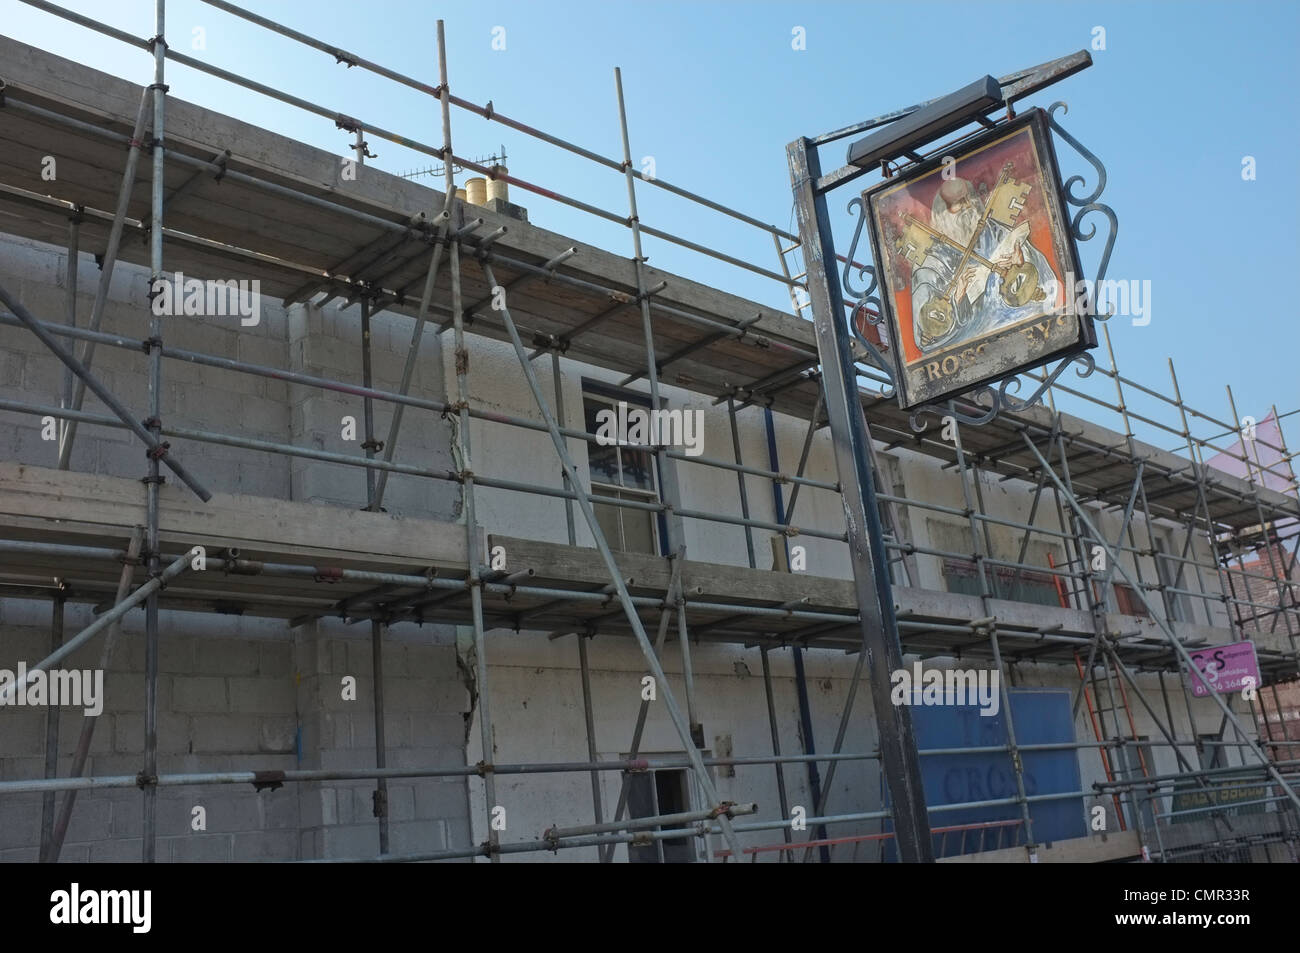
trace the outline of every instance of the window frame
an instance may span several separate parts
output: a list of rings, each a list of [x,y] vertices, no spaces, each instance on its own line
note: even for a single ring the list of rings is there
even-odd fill
[[[1061,608],[1060,601],[1061,592],[1058,581],[1061,577],[1045,570],[1017,568],[998,564],[992,567],[994,576],[999,584],[1000,599],[1027,604]],[[978,565],[976,561],[944,555],[941,559],[941,575],[948,592],[979,595]],[[1038,602],[1017,597],[1027,593],[1029,586],[1051,588],[1051,601]],[[955,577],[975,579],[975,592],[968,592],[952,588],[951,581]]]
[[[590,444],[588,444],[588,479],[592,496],[618,500],[624,496],[654,503],[663,503],[663,478],[654,446],[648,445],[642,449],[652,462],[649,468],[651,488],[611,484],[595,478],[590,467]],[[607,405],[616,412],[619,401],[648,410],[652,409],[652,403],[647,395],[617,387],[600,381],[583,378],[581,384],[583,427],[587,428],[587,401],[591,400]],[[640,510],[592,501],[594,507],[606,505],[615,512],[618,518],[620,537],[616,545],[607,540],[615,552],[640,552],[623,548],[626,535],[623,522],[628,513],[650,513],[651,548],[645,555],[666,555],[667,526],[664,513]],[[623,443],[615,443],[620,481],[623,477]]]
[[[672,780],[683,800],[680,812],[685,813],[694,810],[698,800],[695,782],[688,767],[673,768],[648,768],[629,775],[628,819],[637,819],[662,816],[666,813],[661,804],[659,790],[660,775],[676,775]],[[688,837],[655,840],[652,847],[627,845],[628,863],[656,863],[661,864],[678,862],[697,863],[702,860],[698,838]],[[632,777],[641,783],[647,783],[652,815],[635,814],[631,782]],[[681,861],[666,859],[665,846],[684,848],[685,859]],[[685,751],[657,753],[653,757],[674,758],[684,757]],[[649,831],[663,831],[662,825],[651,828],[640,828]],[[645,758],[650,756],[643,752],[638,757]],[[626,760],[631,756],[624,754],[622,759]],[[652,855],[647,856],[646,851],[652,851]],[[704,850],[709,849],[706,841]],[[634,855],[633,851],[644,852]],[[700,753],[707,757],[707,752]]]

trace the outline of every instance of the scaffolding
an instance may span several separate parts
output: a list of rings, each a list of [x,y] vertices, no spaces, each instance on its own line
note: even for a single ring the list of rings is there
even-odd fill
[[[1246,479],[1212,471],[1204,457],[1241,430],[1229,390],[1230,420],[1187,406],[1170,360],[1170,395],[1121,375],[1106,332],[1107,366],[1096,369],[1114,398],[1040,377],[1048,392],[1114,415],[1118,429],[1041,406],[1018,405],[949,441],[912,421],[875,387],[882,380],[861,348],[844,368],[803,315],[809,301],[808,240],[634,168],[620,72],[614,78],[622,157],[602,155],[451,93],[442,23],[437,24],[438,84],[417,80],[222,0],[207,5],[430,98],[439,109],[441,145],[425,143],[201,61],[167,45],[164,0],[156,0],[155,36],[141,38],[44,0],[22,2],[151,54],[155,76],[133,111],[118,100],[78,101],[28,82],[21,55],[0,91],[0,137],[16,148],[0,162],[0,200],[9,232],[68,247],[67,309],[62,322],[34,313],[2,286],[0,324],[32,333],[67,368],[60,407],[4,399],[0,410],[60,421],[59,466],[70,489],[79,486],[69,464],[79,426],[128,430],[146,448],[145,525],[115,541],[46,528],[0,539],[1,596],[52,601],[52,653],[27,671],[45,670],[100,637],[107,665],[121,618],[142,604],[146,634],[144,759],[139,775],[82,776],[96,720],[84,720],[71,777],[57,778],[58,726],[51,713],[44,779],[0,781],[0,795],[42,794],[41,859],[57,861],[78,790],[137,787],[143,794],[143,860],[155,860],[159,787],[363,780],[376,784],[377,856],[354,860],[429,861],[596,847],[608,863],[616,847],[702,837],[714,859],[828,859],[910,837],[922,856],[944,855],[948,836],[978,833],[980,850],[1035,850],[1032,805],[1053,800],[1110,799],[1156,860],[1234,854],[1247,845],[1297,842],[1297,760],[1266,751],[1254,737],[1269,715],[1251,700],[1244,718],[1216,695],[1223,717],[1209,742],[1191,714],[1189,650],[1209,642],[1173,625],[1175,600],[1199,607],[1203,620],[1233,641],[1257,636],[1261,672],[1281,720],[1276,684],[1296,678],[1300,624],[1294,534],[1300,503],[1285,442],[1263,444],[1281,461],[1264,466],[1241,445]],[[875,760],[887,774],[905,761],[954,753],[921,749],[878,717],[879,751],[842,750],[862,678],[880,715],[889,669],[867,663],[881,626],[866,609],[863,576],[847,581],[757,570],[754,532],[856,544],[851,532],[800,527],[794,520],[801,493],[846,494],[844,483],[804,475],[814,435],[825,425],[840,442],[860,415],[870,431],[864,453],[907,449],[957,473],[963,507],[881,492],[879,550],[892,573],[902,656],[987,659],[1002,676],[1008,743],[959,751],[1008,755],[1017,785],[1011,797],[930,806],[904,831],[899,808],[825,814],[837,764]],[[328,616],[370,623],[377,764],[371,769],[158,773],[159,610],[223,612],[231,609],[297,623]],[[366,474],[366,510],[378,513],[393,475],[455,484],[464,504],[460,539],[444,541],[437,565],[362,558],[325,566],[290,550],[253,552],[227,546],[194,573],[191,549],[171,527],[196,512],[159,499],[165,466],[206,505],[214,496],[169,442],[209,444],[357,468]],[[175,271],[253,276],[285,303],[340,300],[359,307],[358,384],[166,345],[156,312],[143,340],[100,330],[117,261],[146,264],[154,282]],[[726,405],[732,434],[732,459],[705,458],[655,446],[654,456],[736,474],[740,514],[684,508],[670,482],[657,503],[597,496],[583,480],[570,447],[598,439],[569,421],[559,387],[561,358],[619,371],[644,386],[655,407],[666,379]],[[237,153],[237,145],[170,131],[168,60],[324,119],[355,136],[356,161],[364,165],[369,135],[440,161],[443,194],[413,185],[384,196],[292,178]],[[472,627],[483,762],[458,768],[387,767],[383,667],[388,628],[417,621]],[[504,843],[488,816],[483,844],[420,854],[390,853],[385,784],[397,778],[478,778],[490,813],[498,775],[590,774],[594,823]],[[161,415],[165,366],[215,368],[363,399],[364,452],[352,454],[164,423]],[[494,763],[488,633],[495,627],[577,637],[588,760]],[[601,634],[634,638],[686,755],[648,759],[639,754],[650,703],[642,702],[625,761],[597,758],[587,640]],[[691,648],[703,640],[760,647],[773,752],[705,758]],[[595,163],[626,180],[627,209],[607,210],[454,153],[452,107]],[[1006,694],[1010,666],[1026,660],[1074,667],[1095,728],[1094,740],[1018,746]],[[631,260],[577,245],[456,199],[456,170],[469,170],[628,229]],[[636,196],[659,189],[770,235],[777,262],[754,263],[641,221]],[[563,469],[562,487],[492,477],[471,467],[470,421],[548,435]],[[789,314],[648,268],[643,235],[770,280],[790,294]],[[475,510],[478,487],[563,501],[568,545],[486,535]],[[467,337],[509,342],[541,420],[474,406]],[[832,750],[814,751],[802,655],[811,648],[858,653]],[[707,804],[697,811],[629,819],[628,773],[659,767],[689,769]],[[1090,790],[1034,795],[1024,785],[1022,756],[1050,749],[1097,755],[1108,780]],[[960,612],[941,614],[916,596],[916,557],[972,560],[980,590]],[[662,515],[666,558],[613,552],[592,506],[598,503]],[[396,454],[405,410],[451,418],[455,468],[436,468]],[[409,350],[396,391],[373,386],[370,321],[383,310],[413,319]],[[143,422],[94,373],[95,348],[143,352],[147,361],[149,407]],[[689,561],[681,532],[685,520],[743,527],[748,569]],[[424,334],[448,331],[455,350],[455,397],[440,401],[410,395]],[[768,655],[791,652],[806,750],[782,755]],[[1129,700],[1142,704],[1181,767],[1176,777],[1122,767],[1136,736]],[[1179,842],[1162,807],[1176,784],[1195,784],[1217,836],[1209,847]],[[719,799],[711,768],[775,771],[781,812]],[[964,520],[970,544],[964,552],[917,544],[902,531],[899,512],[933,513]],[[97,172],[83,179],[59,179],[57,198],[27,158],[53,143]],[[983,487],[993,479],[1033,488],[1030,516],[1023,522],[989,513]],[[77,325],[76,258],[86,248],[105,249],[90,322]],[[769,455],[766,465],[743,461],[735,417],[749,406],[765,410]],[[773,412],[808,421],[796,471],[783,470],[772,434]],[[1239,788],[1262,789],[1268,824],[1241,834],[1226,807]],[[1031,611],[1015,597],[1025,573],[1049,574],[1062,598],[1058,610]],[[786,766],[807,770],[814,803],[802,839],[785,794]],[[1071,59],[1002,78],[1024,96],[1082,67]],[[1018,821],[943,825],[945,811],[1013,806]],[[61,621],[68,601],[101,607],[95,623],[65,641]],[[235,225],[204,213],[216,182],[227,204],[264,210]],[[1161,630],[1136,625],[1116,602],[1117,573]],[[1026,562],[1031,540],[1052,540],[1071,555],[1060,567]],[[752,517],[748,480],[770,483],[776,520]],[[1018,559],[998,558],[989,535],[995,526],[1020,536]],[[680,653],[680,700],[662,667],[670,628]],[[507,543],[515,570],[490,570],[485,556],[493,543]],[[1170,697],[1183,691],[1192,737],[1178,737]],[[829,827],[879,821],[881,834],[834,838]],[[624,775],[618,803],[602,804],[600,773]],[[827,398],[827,373],[857,396],[850,410]],[[1157,674],[1165,716],[1150,706],[1139,679]],[[1178,441],[1171,451],[1138,440],[1134,423]],[[1181,553],[1159,551],[1157,526],[1182,532]],[[141,176],[150,186],[146,212],[132,218],[133,189]],[[1123,513],[1118,537],[1098,527],[1098,508]],[[804,141],[811,154],[870,123]],[[533,367],[548,356],[557,389],[548,396]],[[375,431],[375,403],[394,409],[385,440]],[[1214,767],[1214,750],[1242,751],[1242,766]],[[302,223],[312,240],[275,229],[277,218]],[[1178,421],[1132,409],[1135,393]],[[738,837],[763,832],[780,842],[743,848]],[[576,545],[579,517],[595,539],[595,551]],[[1256,471],[1290,482],[1290,494],[1264,486]],[[88,389],[112,414],[82,410]],[[1036,520],[1040,507],[1055,507],[1056,529]],[[1107,553],[1106,570],[1093,570],[1095,547]],[[1254,548],[1266,557],[1249,569],[1243,557]]]

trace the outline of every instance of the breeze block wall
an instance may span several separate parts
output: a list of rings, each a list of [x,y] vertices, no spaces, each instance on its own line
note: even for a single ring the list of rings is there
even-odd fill
[[[158,750],[159,774],[374,767],[375,749],[370,627],[328,619],[291,628],[282,621],[209,613],[161,612]],[[159,788],[157,799],[158,861],[248,861],[375,856],[379,829],[372,812],[373,781],[293,783],[259,792],[248,783]],[[362,399],[230,371],[167,360],[163,370],[163,425],[214,431],[309,448],[358,453],[363,431],[352,444],[342,440],[341,417],[363,418]],[[390,767],[463,767],[469,698],[450,627],[401,625],[385,634],[386,761]],[[360,384],[360,307],[283,306],[264,297],[260,322],[243,327],[238,316],[163,318],[166,345]],[[171,438],[176,454],[211,490],[329,506],[361,508],[367,496],[363,469]],[[144,612],[135,609],[125,617],[112,661],[104,673],[104,702],[84,774],[135,777],[143,768],[145,689]],[[392,782],[388,797],[393,852],[429,851],[468,846],[466,781],[459,778]],[[135,861],[141,859],[142,793],[133,786],[80,791],[61,858],[72,861]],[[0,234],[0,282],[44,322],[64,322],[67,250]],[[64,366],[26,328],[0,327],[0,398],[57,407],[64,389]],[[33,664],[51,652],[52,602],[8,597],[0,590],[0,668],[15,671],[19,661]],[[44,778],[47,707],[0,707],[0,781]],[[143,448],[129,432],[82,424],[75,439],[72,470],[139,479],[147,470]],[[390,515],[455,522],[460,508],[457,485],[395,474],[383,503]],[[101,329],[139,340],[149,333],[148,273],[140,267],[118,263]],[[39,850],[42,794],[0,794],[0,861],[35,861]],[[135,414],[147,416],[147,365],[143,351],[98,346],[93,372]],[[42,439],[41,417],[0,411],[0,457],[49,469],[57,466],[57,442]],[[447,426],[437,415],[407,408],[398,458],[433,468],[451,468]],[[372,319],[374,386],[396,390],[409,342],[411,319],[380,313]],[[440,338],[426,333],[411,394],[444,400]],[[59,708],[59,776],[67,777],[83,718],[81,708]],[[93,256],[82,251],[78,275],[78,325],[87,326],[99,275]],[[76,601],[74,591],[64,613],[69,638],[94,620],[93,607]],[[98,669],[103,642],[100,636],[61,664],[61,668]],[[376,435],[385,439],[392,410],[376,401]],[[342,700],[339,683],[346,675],[356,678],[355,700]],[[85,410],[109,413],[89,392]],[[204,808],[206,829],[195,830],[195,807]]]

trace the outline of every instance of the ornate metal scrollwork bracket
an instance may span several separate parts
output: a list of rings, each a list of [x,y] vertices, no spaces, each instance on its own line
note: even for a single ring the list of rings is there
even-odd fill
[[[1083,175],[1072,176],[1063,183],[1066,203],[1078,209],[1070,222],[1071,232],[1076,241],[1088,241],[1094,238],[1097,230],[1095,224],[1089,223],[1087,232],[1083,232],[1083,219],[1094,211],[1103,214],[1109,222],[1109,228],[1093,285],[1094,293],[1104,279],[1118,232],[1118,222],[1116,214],[1108,205],[1098,202],[1107,182],[1107,174],[1103,163],[1057,122],[1054,115],[1058,109],[1068,114],[1068,104],[1058,100],[1048,108],[1046,118],[1048,125],[1094,168],[1098,181],[1090,194],[1081,196],[1075,194],[1074,185],[1086,185]],[[1094,312],[1092,316],[1097,320],[1107,321],[1112,315]],[[1095,300],[1090,295],[1089,306]]]
[[[940,420],[950,416],[959,422],[975,426],[981,426],[988,423],[999,413],[1001,408],[999,394],[988,384],[948,401],[946,407],[938,404],[925,404],[912,411],[909,418],[910,428],[917,433],[922,433],[930,426],[924,419],[925,414],[932,414]],[[984,413],[967,413],[957,410],[956,406],[958,401],[971,405]],[[991,405],[987,408],[978,400],[985,395],[989,396]]]
[[[856,197],[847,204],[847,210],[852,215],[856,204],[858,218],[849,252],[841,274],[841,284],[848,297],[856,300],[847,318],[852,335],[874,360],[875,364],[867,364],[873,372],[883,374],[888,381],[879,387],[879,396],[889,400],[897,395],[891,361],[859,329],[857,320],[858,314],[869,324],[879,327],[882,323],[880,298],[875,294],[878,284],[875,268],[870,265],[858,265],[858,278],[863,279],[870,278],[870,284],[864,289],[854,286],[852,275],[856,254],[866,217],[865,205],[860,197]]]
[[[1001,403],[1006,410],[1021,411],[1040,402],[1048,390],[1068,366],[1077,363],[1083,366],[1075,369],[1078,377],[1085,378],[1091,375],[1095,369],[1095,361],[1090,353],[1084,352],[1064,359],[1046,376],[1033,393],[1026,399],[1022,400],[1008,393],[1008,389],[1018,391],[1021,385],[1019,375],[1004,379],[999,386],[998,390]]]

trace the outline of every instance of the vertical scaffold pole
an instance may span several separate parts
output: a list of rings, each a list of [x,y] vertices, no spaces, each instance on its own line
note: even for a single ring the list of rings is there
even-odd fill
[[[372,347],[372,301],[368,293],[361,296],[361,349],[363,386],[368,391],[363,400],[364,452],[367,460],[373,460],[379,446],[375,439],[375,421],[373,399],[368,392],[373,386]],[[384,689],[383,644],[385,625],[383,621],[371,619],[372,681],[376,769],[386,768],[386,735]],[[387,780],[381,777],[377,779],[372,798],[372,814],[378,821],[379,853],[383,855],[389,853],[390,836]],[[366,510],[379,511],[377,491],[377,474],[374,468],[365,468],[366,483]],[[357,129],[357,160],[359,164],[364,161],[364,145],[362,141],[362,131]]]
[[[872,700],[879,731],[882,769],[891,795],[896,844],[902,861],[929,862],[934,859],[916,740],[908,707],[892,705],[890,673],[904,666],[872,470],[866,447],[871,438],[862,409],[839,281],[830,278],[836,259],[825,194],[819,193],[816,184],[821,172],[817,150],[808,139],[798,139],[786,148],[817,339],[827,414],[833,440],[861,623],[863,652],[867,653]]]
[[[143,543],[144,527],[136,526],[128,543],[125,560],[119,575],[119,580],[113,604],[117,605],[127,598]],[[59,858],[78,793],[75,788],[65,793],[54,828],[47,862],[57,863]],[[78,778],[82,776],[99,716],[83,716],[81,730],[69,772],[69,778]],[[98,667],[105,672],[109,670],[113,657],[113,652],[120,630],[120,619],[112,624],[105,638]]]
[[[45,778],[55,778],[58,774],[59,728],[59,706],[52,702],[47,706],[46,723]],[[43,794],[39,857],[42,862],[50,862],[55,822],[56,791],[50,791]],[[65,583],[59,582],[59,591],[53,602],[51,636],[51,654],[63,644],[66,591]]]
[[[743,464],[740,442],[736,409],[733,395],[728,395],[727,403],[734,462],[738,465]],[[745,475],[744,471],[736,470],[742,517],[747,521],[750,519],[750,509]],[[744,531],[748,564],[750,568],[756,568],[756,557],[752,527],[746,524]]]
[[[362,342],[361,352],[363,377],[363,386],[368,391],[373,385],[372,361],[371,300],[368,294],[363,292],[360,303]],[[373,398],[367,393],[363,398],[363,419],[364,441],[362,446],[367,460],[374,460],[377,445],[374,432],[374,413]],[[376,510],[376,470],[371,467],[365,467],[366,485],[366,510]]]
[[[76,210],[69,218],[69,233],[65,279],[65,323],[70,327],[76,327],[79,267],[80,227],[83,217],[81,207]],[[73,374],[71,368],[65,367],[60,402],[62,408],[71,408],[77,380]],[[67,431],[70,421],[62,418],[58,421],[58,444],[61,452],[66,440]]]
[[[499,832],[494,823],[494,809],[497,805],[494,769],[493,738],[483,615],[481,557],[476,513],[469,427],[468,352],[465,345],[460,248],[460,242],[453,237],[449,247],[449,267],[452,301],[452,319],[457,401],[449,411],[453,411],[453,453],[462,478],[462,495],[466,529],[468,577],[476,662],[476,683],[482,757],[479,767],[484,781],[485,807],[487,823],[487,853],[491,863],[499,863]],[[437,43],[439,63],[440,93],[444,135],[444,166],[447,192],[453,195],[452,147],[449,115],[450,101],[444,20],[437,20]]]
[[[588,633],[579,630],[576,634],[578,646],[588,760],[594,764],[598,759],[587,641]],[[553,383],[558,423],[562,429],[567,426],[559,350],[551,349],[551,360]],[[594,770],[589,773],[595,822],[598,826],[603,823],[603,810],[599,771]],[[572,498],[566,498],[564,502],[567,537],[570,546],[576,546],[576,531]],[[597,854],[601,863],[608,863],[613,854],[598,848]],[[564,488],[572,492],[580,492],[577,487],[571,486],[566,472],[563,476]]]
[[[816,754],[816,742],[801,646],[796,638],[789,643],[800,722],[800,733],[804,754],[811,755]],[[785,504],[781,485],[775,479],[771,485],[774,520],[780,524],[791,524],[800,484],[795,484],[792,490],[789,505]],[[807,430],[797,473],[803,474],[824,402],[824,387],[819,379],[819,393]],[[764,408],[764,419],[770,470],[781,473],[773,415],[770,408]],[[819,766],[815,758],[806,762],[807,787],[815,805],[822,803],[822,786]],[[826,825],[818,825],[811,833],[809,839],[828,840]],[[830,863],[830,847],[824,843],[819,849],[820,863]],[[782,543],[787,567],[790,560],[789,537],[783,537]],[[788,852],[781,852],[788,861],[793,862],[793,856]],[[782,777],[783,765],[777,764],[778,776]],[[783,808],[783,816],[789,817],[789,812]]]
[[[381,620],[371,620],[373,699],[375,726],[376,768],[382,770],[386,768],[386,743],[384,689],[383,644],[385,625]],[[389,853],[389,821],[387,780],[381,777],[377,779],[376,789],[373,793],[373,813],[379,823],[379,849],[381,855]]]
[[[155,0],[156,30],[151,45],[154,58],[152,171],[150,240],[151,292],[158,293],[163,276],[163,224],[165,161],[165,66],[167,45],[165,38],[165,0]],[[143,790],[142,859],[146,864],[156,861],[157,745],[159,634],[158,597],[156,589],[146,600],[146,694],[144,766],[140,781]],[[159,493],[162,480],[159,463],[165,445],[148,452],[146,527],[147,566],[151,580],[158,578],[161,572],[159,548]],[[148,400],[150,417],[145,424],[156,441],[161,441],[162,325],[160,317],[152,307],[150,316]]]
[[[454,445],[459,458],[457,464],[463,476],[463,505],[466,523],[468,576],[473,624],[483,772],[488,826],[488,843],[490,862],[499,863],[499,832],[495,826],[493,813],[496,805],[492,727],[483,614],[481,564],[472,467],[467,377],[468,367],[468,352],[465,345],[461,278],[460,242],[453,239],[450,246],[450,268],[453,315],[454,355],[457,384],[457,406]],[[439,26],[440,51],[444,49],[441,20]]]

